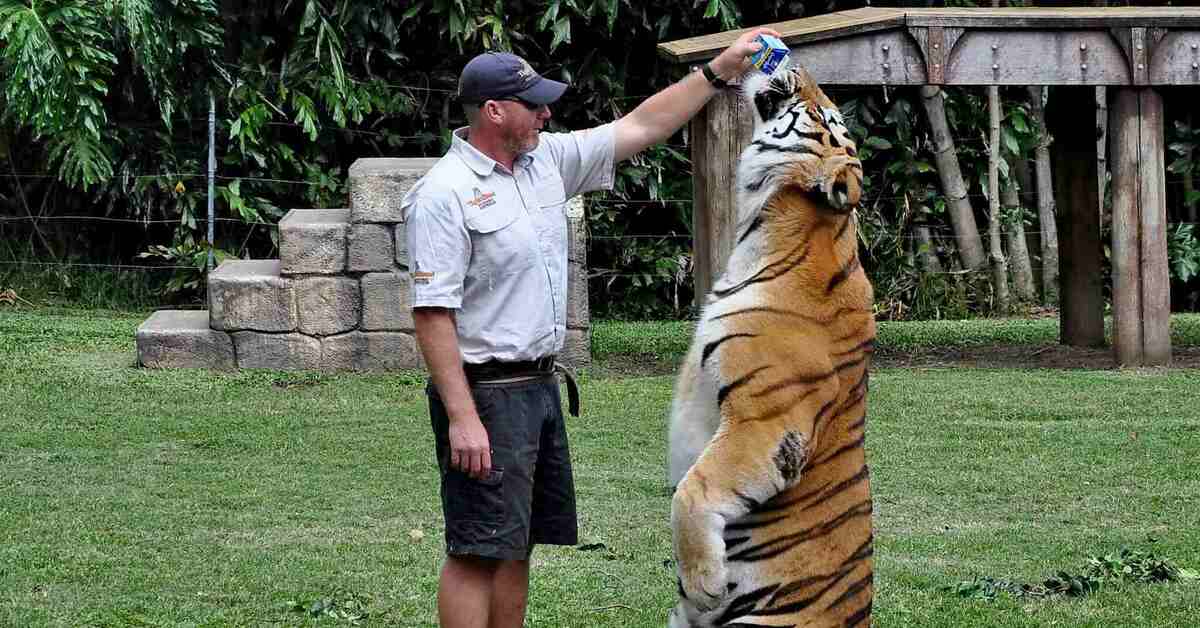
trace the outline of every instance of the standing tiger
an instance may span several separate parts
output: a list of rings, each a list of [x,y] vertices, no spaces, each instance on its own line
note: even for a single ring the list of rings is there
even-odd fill
[[[755,73],[743,85],[743,96],[755,113],[754,139],[741,156],[737,176],[738,215],[737,240],[726,269],[709,294],[676,386],[670,425],[670,481],[676,488],[671,509],[680,600],[671,614],[671,628],[730,626],[846,627],[870,625],[873,594],[872,505],[864,447],[868,363],[875,337],[871,287],[858,259],[854,209],[861,196],[862,167],[840,113],[805,70],[794,64],[768,76]]]

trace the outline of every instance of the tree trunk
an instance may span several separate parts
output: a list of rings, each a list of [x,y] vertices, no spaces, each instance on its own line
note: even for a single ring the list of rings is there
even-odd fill
[[[1097,180],[1101,230],[1103,231],[1108,218],[1105,212],[1105,190],[1108,170],[1107,161],[1108,123],[1107,89],[1103,86],[1096,86],[1097,130]]]
[[[1001,194],[1002,203],[1006,219],[1006,229],[1008,237],[1008,249],[1011,262],[1015,293],[1018,300],[1024,303],[1036,302],[1036,291],[1033,273],[1024,231],[1024,210],[1018,194],[1017,186],[1010,180],[1004,187]]]
[[[999,87],[990,85],[987,89],[990,122],[988,176],[989,228],[990,265],[992,273],[993,291],[996,311],[1005,315],[1010,311],[1007,272],[1007,263],[1004,256],[1001,234],[999,187],[1000,135],[1000,106]]]
[[[1031,85],[1028,89],[1031,103],[1031,112],[1039,134],[1039,140],[1035,150],[1035,164],[1037,191],[1037,201],[1041,247],[1043,301],[1044,305],[1056,305],[1059,300],[1059,251],[1056,220],[1056,211],[1049,148],[1050,139],[1046,127],[1042,87]]]
[[[942,91],[938,86],[927,85],[920,88],[922,100],[933,134],[935,162],[947,201],[947,208],[955,235],[959,256],[965,269],[978,270],[987,262],[967,191],[967,187],[963,179],[954,143],[946,117]]]
[[[928,225],[913,225],[913,232],[917,246],[918,254],[923,270],[930,273],[939,273],[943,272],[943,268],[937,255],[936,248],[934,243]]]

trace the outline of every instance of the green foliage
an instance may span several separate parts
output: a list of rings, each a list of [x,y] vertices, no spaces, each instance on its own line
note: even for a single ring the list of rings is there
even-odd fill
[[[1157,556],[1152,552],[1124,548],[1119,553],[1089,558],[1082,574],[1059,571],[1053,576],[1037,584],[1020,583],[1011,580],[988,577],[979,577],[941,589],[962,597],[995,600],[999,595],[1007,594],[1017,598],[1047,598],[1080,597],[1096,592],[1105,584],[1118,582],[1155,583],[1200,579],[1200,574],[1194,570],[1178,568],[1171,560]]]
[[[1196,225],[1180,223],[1175,225],[1173,230],[1168,231],[1168,254],[1170,273],[1172,279],[1182,282],[1187,282],[1200,275],[1200,243],[1195,236]]]

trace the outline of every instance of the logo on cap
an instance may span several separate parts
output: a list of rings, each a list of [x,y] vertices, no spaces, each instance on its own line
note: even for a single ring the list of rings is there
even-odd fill
[[[522,58],[518,58],[521,67],[516,73],[523,83],[527,83],[533,80],[537,75],[537,74],[528,62]]]

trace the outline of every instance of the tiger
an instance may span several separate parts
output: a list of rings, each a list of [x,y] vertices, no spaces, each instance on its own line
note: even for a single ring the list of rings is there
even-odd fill
[[[738,161],[736,243],[722,274],[706,297],[689,350],[679,371],[670,410],[668,479],[672,488],[671,521],[679,600],[670,613],[670,628],[870,626],[873,597],[872,501],[864,447],[869,364],[876,336],[872,289],[858,257],[857,207],[863,192],[863,168],[841,112],[801,66],[793,62],[770,76],[755,72],[743,81],[741,96],[755,119],[752,140]]]

